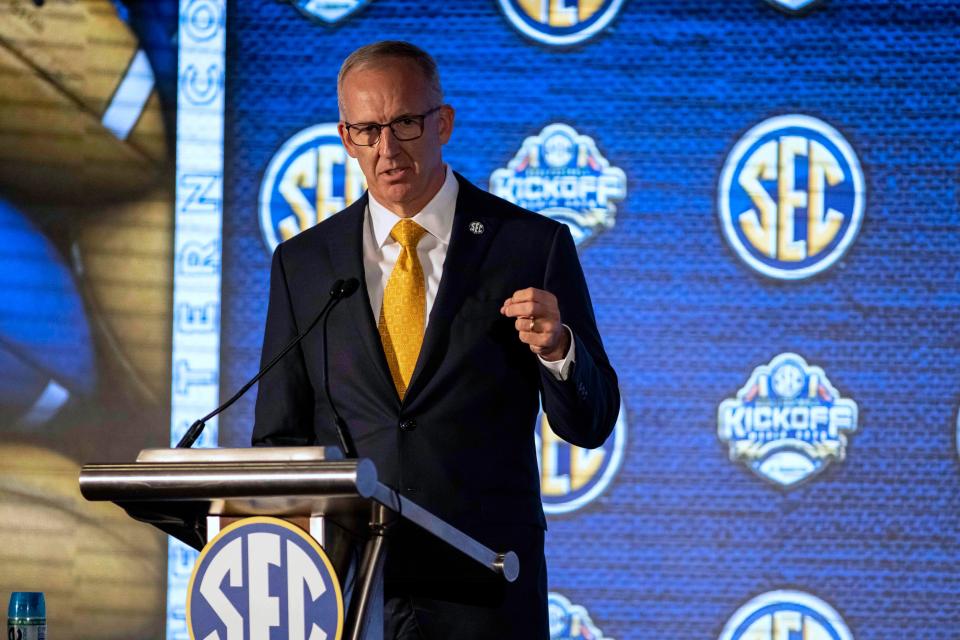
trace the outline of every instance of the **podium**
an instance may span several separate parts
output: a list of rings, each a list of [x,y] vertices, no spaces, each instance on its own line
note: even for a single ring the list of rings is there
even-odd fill
[[[239,449],[150,449],[142,451],[134,463],[83,465],[79,478],[81,494],[89,501],[113,501],[135,519],[154,526],[198,551],[231,521],[253,516],[272,516],[291,521],[310,533],[327,553],[344,590],[349,572],[353,574],[351,594],[343,593],[347,603],[343,637],[352,640],[382,639],[383,568],[390,525],[401,519],[411,522],[512,583],[520,573],[515,552],[495,552],[377,480],[377,469],[370,459],[327,460],[322,447],[280,447]],[[358,562],[351,563],[357,544],[363,548]]]

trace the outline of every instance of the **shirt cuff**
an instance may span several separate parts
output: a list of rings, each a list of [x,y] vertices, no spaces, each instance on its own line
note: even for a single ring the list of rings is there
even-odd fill
[[[539,362],[559,381],[565,381],[568,379],[571,367],[575,360],[575,340],[572,331],[565,323],[564,326],[570,338],[570,346],[564,358],[556,361],[547,361],[538,355]]]

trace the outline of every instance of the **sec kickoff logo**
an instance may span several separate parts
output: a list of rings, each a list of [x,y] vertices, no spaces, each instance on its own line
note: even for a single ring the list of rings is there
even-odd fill
[[[574,605],[567,597],[551,591],[548,595],[548,608],[550,640],[613,640],[596,627],[586,609],[580,605]]]
[[[338,580],[330,562],[320,546],[308,535],[297,527],[276,518],[256,517],[239,521],[223,529],[202,551],[193,572],[187,592],[187,625],[191,640],[218,638],[237,640],[281,637],[293,640],[340,640],[343,630],[343,599]]]
[[[538,429],[534,432],[541,477],[541,494],[544,512],[549,515],[569,513],[583,507],[601,495],[610,484],[620,468],[627,437],[626,411],[622,403],[612,436],[599,448],[591,450],[571,445],[554,434],[547,417],[541,411],[538,417]]]
[[[718,640],[752,640],[762,638],[794,638],[806,640],[854,640],[844,620],[836,610],[821,599],[803,592],[788,590],[778,590],[759,595],[738,609],[726,624]]]
[[[312,126],[299,132],[285,142],[269,162],[260,187],[259,208],[261,230],[264,242],[271,252],[282,242],[346,207],[361,196],[365,188],[365,179],[356,160],[348,156],[339,138],[336,122]]]
[[[327,25],[331,25],[341,21],[353,14],[369,3],[370,0],[289,0],[301,13],[310,18],[315,19]]]
[[[499,0],[501,8],[511,23],[525,35],[537,41],[551,45],[572,45],[589,39],[607,27],[620,10],[623,0]]]
[[[852,399],[841,397],[821,368],[808,365],[802,357],[794,353],[784,353],[775,357],[768,364],[757,367],[735,398],[723,400],[718,409],[718,435],[721,441],[729,446],[730,460],[742,462],[757,474],[781,487],[789,487],[820,472],[833,460],[842,461],[846,454],[847,434],[857,430],[858,406]]]
[[[852,148],[840,133],[825,122],[809,116],[795,114],[775,117],[758,124],[742,136],[728,156],[722,171],[718,192],[718,210],[724,235],[736,254],[753,269],[769,277],[790,280],[808,278],[829,268],[846,252],[859,232],[864,208],[864,179],[858,159]]]
[[[612,166],[600,153],[593,139],[579,133],[568,124],[554,123],[546,127],[537,135],[526,138],[518,152],[505,168],[496,169],[490,177],[490,191],[499,197],[567,224],[577,245],[586,243],[605,230],[614,226],[616,214],[615,202],[626,197],[626,178],[623,170]]]

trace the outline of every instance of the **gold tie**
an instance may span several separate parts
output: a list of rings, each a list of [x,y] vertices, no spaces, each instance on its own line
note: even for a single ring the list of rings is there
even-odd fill
[[[392,229],[390,236],[401,245],[401,250],[384,291],[378,327],[391,376],[401,399],[404,397],[418,357],[424,335],[426,298],[424,274],[415,247],[427,231],[412,220],[402,219]]]

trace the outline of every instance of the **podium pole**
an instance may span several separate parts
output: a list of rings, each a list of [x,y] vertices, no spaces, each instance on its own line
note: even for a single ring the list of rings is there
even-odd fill
[[[374,637],[382,637],[383,567],[386,553],[385,544],[388,514],[384,505],[376,504],[371,508],[370,536],[365,544],[357,575],[358,579],[351,598],[346,618],[347,640],[364,640],[370,627],[380,622],[380,629],[374,633]],[[370,604],[377,599],[378,592],[381,606],[377,607]],[[379,616],[369,615],[372,610],[379,611]]]

